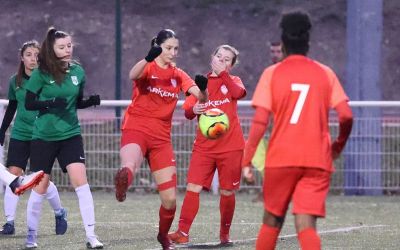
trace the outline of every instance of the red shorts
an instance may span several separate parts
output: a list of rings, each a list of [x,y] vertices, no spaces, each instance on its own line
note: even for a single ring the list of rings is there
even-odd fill
[[[139,145],[141,149],[143,155],[148,161],[150,168],[152,172],[168,167],[172,166],[176,166],[176,164],[172,146],[171,141],[157,139],[151,136],[139,131],[133,130],[122,130],[121,143],[121,148],[126,145],[131,143]]]
[[[221,153],[200,153],[196,151],[193,151],[188,172],[187,182],[203,186],[204,189],[209,190],[211,185],[214,174],[216,169],[218,170],[219,184],[221,189],[229,190],[233,190],[238,189],[240,185],[241,173],[241,163],[243,155],[243,150],[234,151]]]
[[[280,217],[285,215],[291,199],[293,203],[292,210],[292,214],[307,214],[321,217],[325,217],[325,203],[329,188],[331,172],[316,168],[296,167],[290,167],[268,168],[268,166],[265,170],[264,184],[263,188],[264,194],[264,208],[269,212]]]

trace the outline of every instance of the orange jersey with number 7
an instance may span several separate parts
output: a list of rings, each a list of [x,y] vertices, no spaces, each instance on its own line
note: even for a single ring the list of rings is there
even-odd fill
[[[273,127],[266,157],[266,167],[284,167],[291,166],[320,168],[329,171],[334,171],[331,153],[331,142],[328,123],[329,109],[348,99],[335,73],[328,67],[307,57],[299,55],[291,55],[280,63],[268,67],[262,74],[255,91],[252,101],[252,106],[265,108],[273,113]]]

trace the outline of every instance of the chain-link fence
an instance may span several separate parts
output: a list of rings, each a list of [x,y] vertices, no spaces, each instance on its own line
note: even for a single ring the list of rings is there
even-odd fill
[[[400,191],[400,114],[398,108],[379,108],[379,112],[358,112],[357,109],[363,110],[376,109],[376,107],[360,107],[353,108],[355,117],[353,130],[347,146],[340,159],[335,162],[336,172],[332,175],[331,192],[342,193],[349,189],[351,194],[361,194],[366,190],[378,190],[378,194],[383,193],[396,193]],[[115,117],[114,107],[100,107],[79,112],[86,157],[86,164],[89,181],[92,188],[113,188],[113,178],[116,171],[120,166],[119,152],[120,138],[120,120]],[[178,187],[183,189],[186,185],[186,176],[191,155],[192,146],[196,129],[196,120],[189,121],[185,118],[179,106],[174,115],[172,126],[172,138],[177,164]],[[132,188],[139,188],[153,191],[155,187],[147,163],[144,163],[135,178]],[[250,127],[253,111],[248,102],[242,102],[239,106],[239,114],[242,128],[246,138]],[[52,173],[52,179],[59,188],[69,187],[68,176],[55,166]],[[332,138],[336,136],[338,129],[337,117],[332,113],[330,123]],[[256,170],[256,184],[252,186],[242,184],[241,189],[260,188],[262,184],[262,178]],[[4,159],[7,154],[8,140],[4,147]],[[121,102],[117,104],[125,107],[126,103]],[[376,117],[370,116],[371,114],[380,116]]]

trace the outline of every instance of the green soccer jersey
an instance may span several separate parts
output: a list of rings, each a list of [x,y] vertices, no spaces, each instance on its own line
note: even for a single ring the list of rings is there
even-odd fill
[[[42,72],[38,69],[34,70],[27,84],[26,89],[38,95],[40,101],[49,100],[57,97],[66,99],[67,103],[66,109],[50,108],[44,112],[40,112],[34,124],[32,139],[40,139],[48,141],[55,141],[64,140],[80,134],[80,126],[77,115],[76,104],[80,89],[84,88],[85,80],[85,73],[82,67],[76,64],[71,64],[61,84],[55,82],[52,76]]]
[[[10,79],[9,83],[8,100],[17,100],[17,111],[13,127],[12,126],[11,138],[23,141],[27,141],[31,140],[32,136],[33,126],[35,120],[38,112],[36,111],[29,111],[25,109],[25,101],[26,91],[25,87],[29,79],[25,75],[22,79],[21,87],[16,86],[16,75],[13,75]]]

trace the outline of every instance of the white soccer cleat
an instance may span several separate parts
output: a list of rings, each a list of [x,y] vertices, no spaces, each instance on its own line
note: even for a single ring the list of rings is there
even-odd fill
[[[30,234],[29,231],[27,236],[26,243],[26,249],[33,249],[38,247],[38,246],[36,242],[36,235],[34,234]]]
[[[26,248],[24,249],[34,249],[38,247],[37,243],[26,243]]]
[[[22,176],[18,177],[17,183],[16,187],[12,188],[14,192],[16,195],[20,195],[24,193],[25,191],[30,189],[39,184],[43,177],[44,177],[44,173],[41,169],[41,171],[36,172],[29,175]]]
[[[96,237],[90,237],[92,238],[87,238],[87,242],[86,245],[88,249],[103,249],[104,245],[99,241],[98,240]]]

